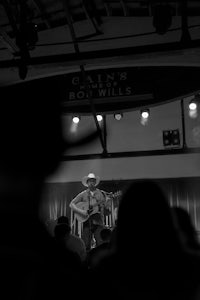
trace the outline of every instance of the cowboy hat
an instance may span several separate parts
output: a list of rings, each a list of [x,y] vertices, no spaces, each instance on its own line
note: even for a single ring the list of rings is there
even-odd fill
[[[89,173],[88,175],[83,177],[82,182],[82,183],[84,186],[88,187],[87,181],[90,179],[95,179],[96,181],[95,186],[97,186],[98,185],[100,181],[100,177],[99,176],[95,176],[95,174],[93,173]]]

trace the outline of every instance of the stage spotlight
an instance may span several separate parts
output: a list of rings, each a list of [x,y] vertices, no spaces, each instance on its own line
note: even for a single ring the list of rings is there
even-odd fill
[[[198,108],[200,101],[200,95],[198,94],[197,94],[194,99],[192,99],[189,103],[188,107],[189,109],[189,114],[190,118],[197,118],[198,114]]]
[[[77,116],[74,116],[72,120],[74,122],[72,123],[78,124],[80,120],[81,119]]]
[[[144,119],[148,119],[149,115],[149,110],[147,109],[143,110],[141,112],[141,117]]]
[[[102,115],[97,115],[97,119],[100,123],[103,119]]]
[[[172,22],[172,8],[170,5],[166,4],[156,4],[153,10],[153,25],[155,28],[157,33],[160,34],[165,34],[170,27]]]
[[[122,113],[116,113],[115,115],[114,113],[114,118],[119,121],[120,120],[122,119],[123,115]]]
[[[141,113],[141,120],[140,121],[143,126],[147,125],[149,118],[150,112],[149,114],[149,109],[143,109],[145,110],[141,110],[140,115]]]
[[[193,99],[189,104],[189,109],[193,111],[197,109],[197,104]]]

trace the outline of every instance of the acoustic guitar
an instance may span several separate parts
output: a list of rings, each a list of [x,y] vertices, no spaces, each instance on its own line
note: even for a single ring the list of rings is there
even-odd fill
[[[85,217],[83,214],[76,212],[74,214],[77,220],[82,223],[88,220],[90,216],[96,213],[99,213],[99,205],[100,205],[105,202],[103,201],[101,201],[101,202],[90,205],[90,210],[89,207],[89,202],[80,202],[76,204],[77,208],[78,208],[87,212],[89,211],[89,212]],[[109,195],[107,200],[105,204],[105,208],[108,209],[108,205],[112,206],[110,202],[115,198],[121,196],[121,191],[118,191]]]

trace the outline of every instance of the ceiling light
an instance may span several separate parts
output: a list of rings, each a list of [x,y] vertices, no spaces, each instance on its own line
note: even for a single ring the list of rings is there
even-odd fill
[[[197,104],[193,99],[189,104],[189,109],[192,110],[196,110],[197,108]]]
[[[97,115],[97,119],[100,123],[103,119],[102,115]]]
[[[115,115],[114,113],[114,118],[119,121],[120,120],[122,119],[123,115],[122,113],[116,113]]]
[[[189,117],[194,119],[198,117],[198,109],[200,101],[200,96],[198,93],[189,103],[188,107],[189,109],[188,114],[189,112]]]
[[[140,113],[141,116],[140,123],[144,126],[148,124],[150,112],[149,113],[149,109],[143,109],[145,110],[141,110]]]
[[[72,120],[74,122],[72,123],[78,124],[80,120],[81,119],[77,116],[74,116]]]
[[[149,115],[149,110],[147,109],[143,110],[141,110],[141,117],[144,119],[148,119]]]

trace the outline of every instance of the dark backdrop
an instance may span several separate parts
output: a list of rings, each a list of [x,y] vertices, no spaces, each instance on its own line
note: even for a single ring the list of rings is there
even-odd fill
[[[167,196],[170,205],[173,206],[175,205],[183,207],[188,211],[197,230],[200,231],[200,178],[194,177],[196,178],[191,178],[157,179],[156,180],[162,187]],[[46,183],[43,196],[44,203],[43,210],[43,218],[46,223],[50,229],[54,227],[57,218],[62,215],[67,215],[70,219],[71,212],[69,206],[70,201],[80,192],[86,188],[79,182],[72,182],[70,183]],[[103,189],[108,192],[122,192],[122,196],[125,189],[135,180],[112,180],[110,181],[101,181],[97,188]],[[114,206],[118,206],[121,197],[115,197],[114,200]]]

